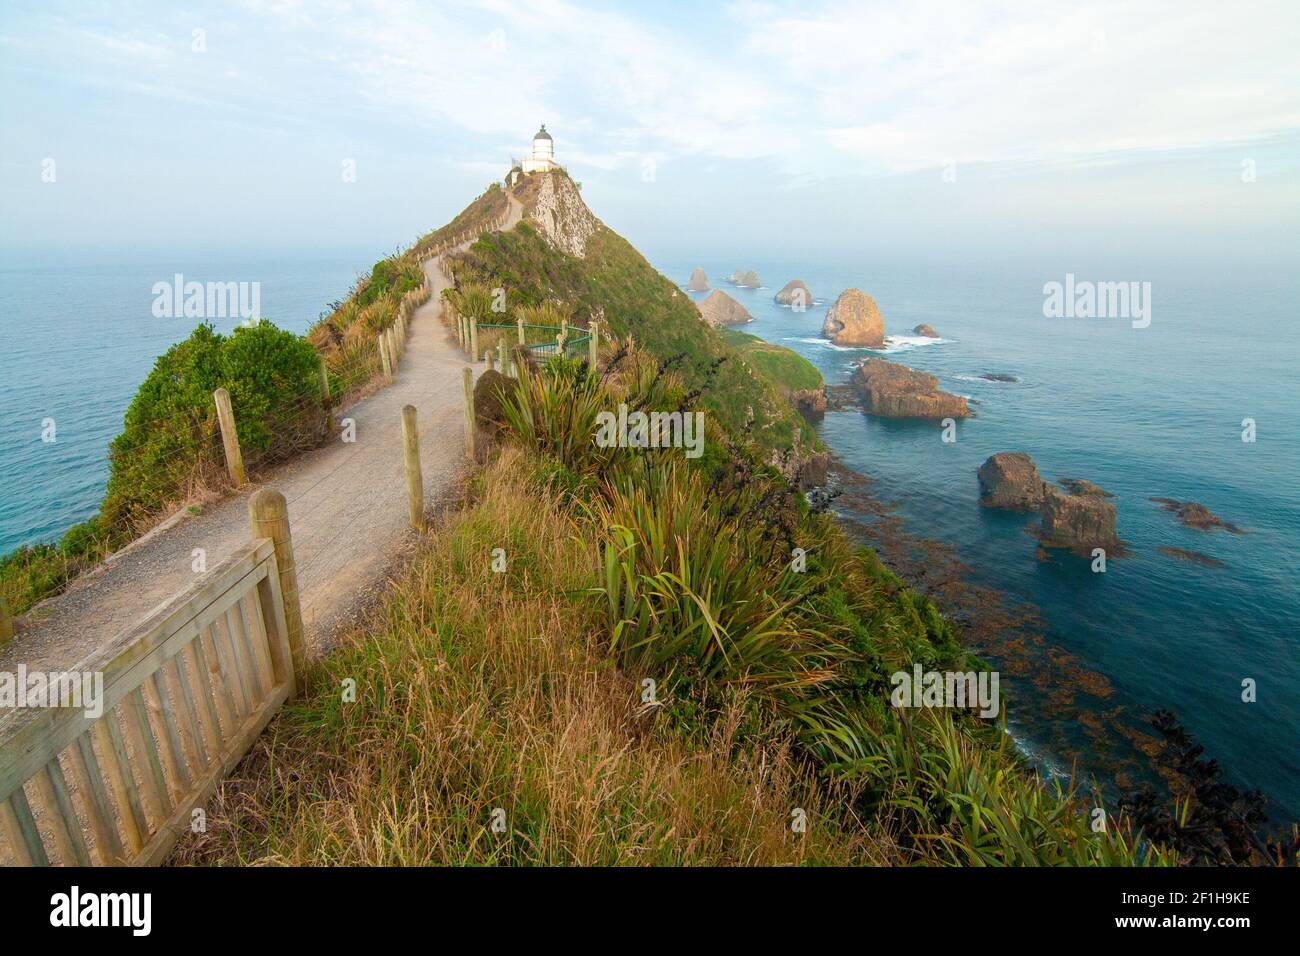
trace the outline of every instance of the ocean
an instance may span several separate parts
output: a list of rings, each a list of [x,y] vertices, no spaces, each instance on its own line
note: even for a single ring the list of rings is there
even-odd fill
[[[177,272],[190,282],[259,282],[261,312],[278,326],[299,333],[305,332],[332,301],[342,299],[363,271],[384,254],[382,250],[329,251],[321,254],[228,250],[111,250],[6,251],[0,263],[0,413],[0,555],[24,544],[58,538],[69,526],[96,514],[108,475],[107,445],[121,431],[125,410],[159,355],[191,333],[199,318],[155,318],[153,286],[159,282],[172,283]],[[212,319],[218,331],[232,332],[238,317]],[[53,442],[42,441],[46,420],[53,420]]]
[[[1300,408],[1297,274],[1235,276],[1177,268],[1145,274],[1074,269],[1078,279],[1151,281],[1151,324],[1137,329],[1129,319],[1045,318],[1043,285],[1066,280],[1066,270],[947,262],[906,263],[689,260],[669,253],[652,261],[682,288],[696,265],[755,317],[738,329],[794,350],[815,364],[828,384],[846,383],[860,360],[877,354],[938,376],[941,389],[968,396],[974,415],[958,424],[956,442],[943,443],[939,423],[884,420],[853,410],[828,413],[818,428],[821,439],[852,470],[868,477],[872,494],[893,506],[908,532],[952,548],[973,581],[1037,612],[1042,643],[1026,664],[1018,644],[985,654],[995,666],[1020,663],[1025,673],[1008,681],[1013,733],[1025,751],[1050,772],[1076,771],[1101,782],[1140,782],[1134,727],[1153,735],[1146,716],[1169,708],[1240,788],[1263,790],[1276,820],[1300,821],[1300,634],[1295,609],[1300,593]],[[976,471],[989,454],[1025,450],[1047,481],[1082,477],[1112,493],[1128,554],[1108,559],[1105,573],[1093,573],[1090,559],[1052,550],[1040,561],[1031,517],[981,508]],[[876,299],[889,337],[884,353],[835,347],[819,335],[829,302],[852,286]],[[1149,498],[1199,501],[1244,534],[1189,529]],[[772,303],[774,293],[793,277],[806,281],[815,304],[802,314]],[[1212,568],[1160,553],[1160,546],[1197,551],[1224,563]],[[764,287],[743,290],[723,281],[736,269],[756,269]],[[1085,691],[1099,674],[1111,692],[1098,698]],[[1256,442],[1242,442],[1243,418],[1255,420]],[[910,334],[922,322],[935,327],[937,341]],[[1256,702],[1242,701],[1246,679],[1255,682]],[[1017,700],[1032,704],[1030,717],[1017,717]],[[1011,375],[1015,383],[986,380],[985,374]],[[859,518],[842,499],[835,508]]]
[[[891,337],[887,357],[939,376],[941,387],[970,397],[975,416],[958,424],[956,443],[943,443],[937,424],[878,420],[853,409],[828,413],[817,430],[845,466],[870,480],[871,495],[892,505],[908,532],[951,548],[974,582],[1036,612],[1038,640],[1021,656],[1017,645],[979,649],[994,665],[1020,671],[1005,682],[1016,740],[1047,772],[1141,776],[1133,757],[1146,714],[1170,708],[1239,786],[1265,791],[1277,820],[1300,820],[1300,634],[1293,609],[1300,594],[1300,394],[1297,390],[1297,278],[1173,268],[1141,275],[1073,268],[1080,279],[1151,281],[1152,324],[1136,330],[1127,319],[1044,318],[1043,284],[1065,280],[1066,269],[954,262],[728,261],[717,255],[689,260],[671,251],[652,260],[663,273],[682,285],[697,264],[756,317],[742,330],[793,349],[815,363],[829,384],[844,383],[868,350],[837,349],[819,336],[827,305],[842,289],[857,286],[876,299]],[[157,356],[190,332],[196,320],[154,318],[152,286],[180,272],[190,281],[259,281],[263,315],[287,329],[304,332],[384,251],[373,249],[283,253],[261,250],[140,251],[126,249],[62,255],[5,254],[0,271],[0,552],[52,537],[96,512],[107,474],[107,444],[120,429],[125,408]],[[980,508],[975,469],[997,451],[1029,451],[1046,479],[1084,478],[1113,493],[1128,551],[1094,574],[1088,560],[1053,551],[1040,560],[1028,518]],[[1246,533],[1189,530],[1148,499],[1154,496],[1198,501]],[[802,315],[773,304],[774,291],[796,276],[812,287],[816,304]],[[736,268],[756,268],[765,287],[743,291],[721,281]],[[1225,565],[1209,567],[1162,555],[1160,546],[1200,551]],[[934,326],[941,338],[927,341],[908,333],[919,322]],[[1256,421],[1257,441],[1240,440],[1245,417]],[[56,442],[40,440],[46,418],[55,420]],[[1257,685],[1255,703],[1241,700],[1247,678]],[[1014,376],[1014,384],[980,378],[989,373]],[[835,504],[854,518],[847,496]],[[228,332],[236,318],[214,323]]]

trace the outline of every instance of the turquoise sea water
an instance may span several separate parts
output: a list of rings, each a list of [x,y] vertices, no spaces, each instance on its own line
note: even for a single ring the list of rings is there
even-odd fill
[[[873,494],[896,505],[910,532],[954,547],[976,581],[1039,609],[1048,645],[1065,649],[1115,687],[1099,711],[1123,704],[1133,724],[1158,708],[1172,709],[1239,787],[1263,789],[1279,819],[1300,820],[1300,585],[1300,289],[1295,272],[1245,277],[1183,269],[1141,273],[1071,269],[1082,279],[1152,281],[1151,327],[1136,330],[1127,319],[1048,319],[1043,316],[1043,283],[1065,280],[1066,269],[902,263],[687,260],[669,253],[654,264],[683,288],[694,266],[704,266],[712,284],[739,300],[756,319],[740,329],[797,351],[818,366],[828,384],[844,382],[868,350],[835,348],[819,336],[827,305],[844,288],[857,286],[875,298],[894,343],[885,356],[938,376],[943,389],[970,396],[975,416],[958,424],[958,441],[945,445],[938,423],[888,421],[853,411],[828,414],[818,431],[848,467],[871,477]],[[1058,553],[1039,561],[1028,518],[979,507],[976,468],[997,451],[1029,451],[1046,479],[1085,478],[1114,493],[1120,534],[1131,554],[1110,560],[1105,574],[1092,573],[1089,560]],[[1198,501],[1247,534],[1190,530],[1147,499],[1153,496]],[[1052,742],[1064,736],[1089,751],[1085,727],[1016,727],[1026,749],[1050,767],[1069,768]],[[773,304],[772,294],[791,278],[805,279],[817,301],[804,315]],[[1194,550],[1223,561],[1225,568],[1208,568],[1158,553],[1160,545]],[[756,268],[765,288],[740,290],[722,280],[735,269]],[[932,325],[942,337],[932,343],[909,334],[920,322]],[[1256,419],[1257,442],[1243,444],[1241,422]],[[1257,703],[1240,700],[1245,677],[1257,682]],[[1015,376],[1015,384],[983,380],[985,372]],[[1032,693],[1022,681],[1011,694]]]
[[[876,298],[891,336],[928,322],[941,333],[937,343],[898,340],[888,356],[939,376],[943,388],[971,396],[976,416],[959,424],[957,443],[944,445],[934,424],[884,421],[850,411],[827,414],[819,434],[849,467],[872,478],[875,495],[896,505],[911,532],[953,546],[977,581],[1038,609],[1048,645],[1063,648],[1110,681],[1115,693],[1099,707],[1124,706],[1133,719],[1162,707],[1172,708],[1239,786],[1263,789],[1280,819],[1300,819],[1300,636],[1295,609],[1300,593],[1300,400],[1297,272],[1251,276],[1180,269],[1145,274],[1072,268],[1081,278],[1151,280],[1154,318],[1148,329],[1133,329],[1127,320],[1045,319],[1042,284],[1064,279],[1067,268],[851,261],[728,261],[717,255],[688,260],[672,251],[653,260],[666,275],[683,284],[696,264],[756,317],[744,330],[803,353],[831,383],[843,382],[866,350],[837,350],[819,337],[827,303],[845,287],[858,286]],[[153,317],[151,285],[181,271],[189,280],[261,281],[262,313],[283,327],[303,332],[384,250],[364,249],[285,255],[267,251],[140,252],[126,249],[52,256],[10,255],[0,261],[0,535],[0,551],[55,536],[96,511],[107,473],[106,449],[135,390],[159,353],[188,334],[195,321]],[[1116,495],[1120,532],[1132,551],[1095,575],[1085,560],[1057,554],[1041,562],[1025,518],[979,508],[975,470],[989,454],[1007,449],[1030,452],[1046,478],[1085,477]],[[1186,529],[1148,500],[1152,495],[1200,502],[1248,532],[1240,536]],[[1049,728],[1038,718],[1014,726],[1019,741],[1047,767],[1068,768],[1056,742],[1072,733],[1090,748],[1083,728]],[[803,315],[772,304],[773,291],[795,276],[807,281],[818,301]],[[1202,551],[1227,565],[1213,570],[1157,553],[1162,545]],[[756,268],[767,287],[740,291],[720,281],[735,268]],[[1241,702],[1242,679],[1257,681],[1258,703]],[[41,443],[41,422],[56,419],[57,443]],[[1241,442],[1241,420],[1257,421],[1258,441]],[[1014,375],[1015,385],[982,380],[984,372]]]

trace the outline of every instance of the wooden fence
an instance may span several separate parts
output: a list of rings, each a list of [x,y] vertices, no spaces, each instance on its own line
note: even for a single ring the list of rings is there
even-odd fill
[[[266,522],[283,517],[283,496],[264,489],[249,504],[256,532],[260,518],[269,537],[258,538],[129,632],[78,666],[75,673],[102,673],[102,710],[97,718],[67,707],[17,710],[0,720],[0,862],[23,865],[160,864],[224,777],[237,764],[283,702],[293,695],[302,664],[301,622],[286,518],[282,531]]]

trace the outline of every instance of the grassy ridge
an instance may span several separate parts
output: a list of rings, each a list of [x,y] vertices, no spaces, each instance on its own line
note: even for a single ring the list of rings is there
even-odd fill
[[[746,365],[718,331],[703,322],[692,300],[658,272],[625,240],[607,228],[599,228],[588,244],[585,258],[579,259],[556,250],[526,222],[509,232],[485,235],[452,264],[458,282],[506,289],[512,309],[515,303],[535,305],[552,298],[563,301],[581,322],[598,317],[615,336],[630,337],[660,359],[683,356],[680,372],[689,389],[704,389],[700,406],[740,441],[750,443],[764,462],[794,446],[810,450],[822,447],[811,428],[765,377]]]

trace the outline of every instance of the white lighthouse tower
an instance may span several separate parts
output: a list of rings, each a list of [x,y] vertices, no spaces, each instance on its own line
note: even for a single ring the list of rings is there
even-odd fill
[[[553,140],[543,124],[533,139],[531,157],[524,158],[521,165],[523,173],[542,172],[558,168],[554,160]]]

